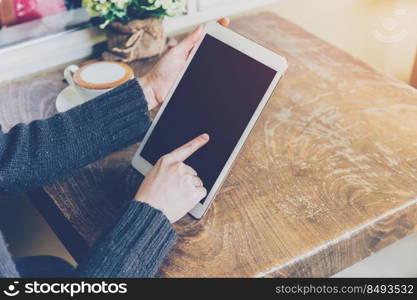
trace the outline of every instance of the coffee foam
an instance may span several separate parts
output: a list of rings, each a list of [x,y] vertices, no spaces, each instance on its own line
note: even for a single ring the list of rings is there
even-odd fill
[[[126,70],[121,66],[117,64],[109,62],[101,62],[92,64],[84,69],[80,73],[80,78],[84,81],[93,84],[107,84],[115,82],[123,78],[126,74]]]

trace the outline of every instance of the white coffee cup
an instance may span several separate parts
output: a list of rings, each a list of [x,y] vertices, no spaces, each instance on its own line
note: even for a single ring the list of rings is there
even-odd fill
[[[75,65],[71,65],[66,68],[64,72],[64,76],[69,85],[77,92],[83,102],[85,102],[105,93],[135,77],[134,76],[133,70],[126,64],[115,62],[104,61],[102,62],[94,62],[81,67]]]

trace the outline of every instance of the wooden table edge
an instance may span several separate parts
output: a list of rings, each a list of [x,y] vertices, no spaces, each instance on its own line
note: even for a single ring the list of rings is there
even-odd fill
[[[254,275],[255,278],[272,277],[272,278],[285,277],[329,277],[358,262],[376,252],[417,231],[417,198],[362,225],[351,231],[348,231],[324,244],[296,257],[285,263],[260,273]],[[83,238],[66,218],[43,188],[29,192],[28,195],[37,209],[77,263],[80,263],[90,249]],[[331,257],[330,253],[340,253],[341,248],[345,252],[362,250],[357,255],[359,259],[354,260],[348,255],[341,258],[346,259],[342,266],[339,262],[326,262],[327,269],[332,271],[326,272],[321,272],[320,268],[323,261],[322,257]],[[391,223],[399,223],[401,219],[407,219],[416,220],[408,229],[400,232],[383,232],[380,239],[374,237],[373,231],[383,231],[384,224]],[[391,236],[395,239],[390,242],[386,243],[381,240]],[[314,264],[305,264],[306,257],[310,261],[314,261]],[[372,244],[366,247],[356,247],[361,244]],[[382,230],[377,228],[382,226]]]
[[[287,262],[255,275],[256,278],[271,277],[271,278],[294,277],[330,277],[343,270],[368,257],[374,253],[387,247],[417,231],[417,197],[407,203],[384,214],[352,230],[348,231],[325,243],[303,254],[298,256]],[[329,261],[323,262],[323,258],[330,257],[334,257],[334,253],[343,253],[358,252],[359,248],[361,252],[356,254],[358,258],[357,260],[352,259],[352,256],[346,255],[341,259],[344,259],[344,263],[340,265],[340,256],[338,261]],[[389,232],[384,231],[385,224],[399,224],[408,219],[411,220],[401,231],[389,230],[393,228],[387,225]],[[307,258],[315,263],[306,265],[304,261]],[[320,269],[324,263],[327,273]],[[361,243],[364,247],[358,247]]]

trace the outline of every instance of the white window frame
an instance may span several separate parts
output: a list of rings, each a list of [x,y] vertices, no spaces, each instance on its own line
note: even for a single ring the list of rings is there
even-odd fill
[[[87,58],[93,54],[93,47],[98,44],[105,41],[105,35],[103,31],[93,26],[87,26],[43,37],[3,48],[0,48],[0,83],[6,81],[31,75],[48,70],[60,67],[75,61]],[[168,34],[174,34],[185,30],[197,24],[206,22],[224,16],[231,16],[258,8],[281,1],[282,0],[221,0],[222,5],[216,5],[203,11],[199,10],[199,0],[189,0],[188,6],[189,10],[189,14],[173,18],[167,18],[165,21],[165,29]]]

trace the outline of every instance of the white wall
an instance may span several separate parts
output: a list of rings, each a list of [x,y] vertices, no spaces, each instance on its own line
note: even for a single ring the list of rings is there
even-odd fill
[[[271,10],[295,23],[300,25],[323,39],[332,43],[378,69],[394,76],[406,82],[410,80],[412,67],[417,51],[417,0],[411,0],[286,0],[277,5],[271,6]]]

